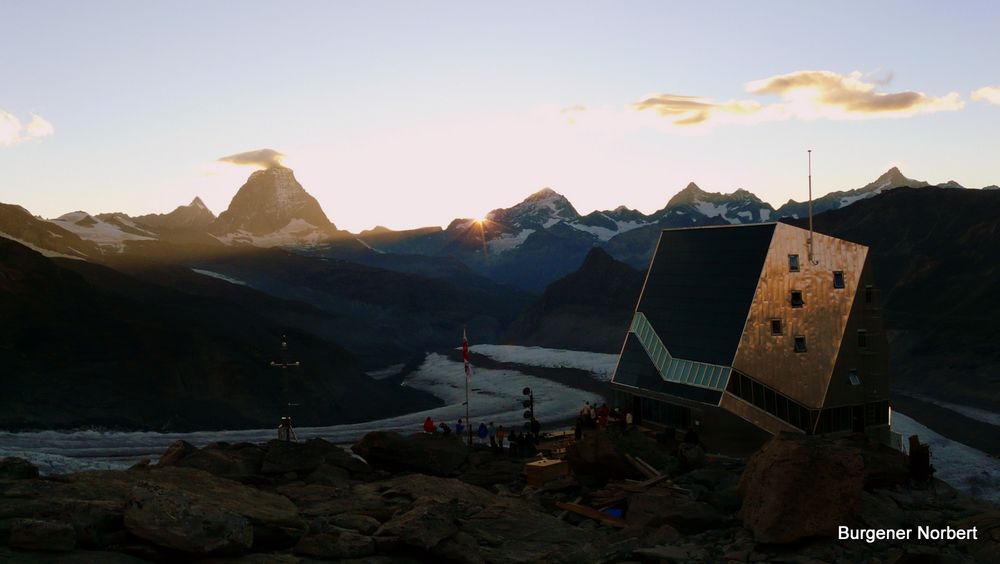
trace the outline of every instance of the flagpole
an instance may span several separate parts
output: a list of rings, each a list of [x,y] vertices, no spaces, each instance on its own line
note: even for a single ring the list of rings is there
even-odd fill
[[[473,437],[472,424],[470,419],[469,394],[470,368],[468,358],[468,343],[465,329],[463,327],[463,357],[465,377],[466,409],[466,423],[468,430],[468,447],[472,449],[473,443]]]

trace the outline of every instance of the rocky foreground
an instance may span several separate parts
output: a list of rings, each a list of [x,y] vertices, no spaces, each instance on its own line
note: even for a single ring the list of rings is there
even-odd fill
[[[36,468],[17,458],[0,459],[0,562],[310,562],[314,561],[381,562],[927,562],[1000,561],[1000,511],[967,498],[940,482],[928,489],[912,488],[901,455],[853,438],[839,440],[778,436],[747,461],[705,455],[700,448],[659,441],[640,433],[592,432],[567,449],[573,475],[536,487],[525,485],[523,461],[480,450],[469,451],[455,438],[373,432],[352,448],[361,458],[318,438],[301,443],[215,444],[199,449],[180,441],[169,448],[156,465],[140,464],[126,471],[103,471],[39,477]],[[978,527],[978,541],[837,541],[838,525],[867,528],[933,526]],[[565,507],[594,509],[597,518],[587,518]],[[653,480],[639,471],[635,458],[652,467]]]

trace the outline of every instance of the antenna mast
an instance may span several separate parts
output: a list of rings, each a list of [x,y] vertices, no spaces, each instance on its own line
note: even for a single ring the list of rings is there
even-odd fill
[[[817,264],[814,259],[813,246],[813,218],[812,195],[811,155],[811,149],[807,150],[808,158],[808,207],[809,227],[808,250],[808,259],[811,264]]]
[[[288,413],[288,415],[282,415],[278,429],[278,436],[279,440],[290,441],[296,440],[295,434],[292,425],[292,419],[290,414],[291,408],[299,404],[294,404],[289,401],[289,384],[287,370],[289,368],[297,368],[301,365],[299,361],[291,362],[287,361],[287,336],[282,334],[281,351],[281,355],[282,359],[280,363],[274,361],[270,362],[270,367],[281,369],[282,373],[283,412]]]

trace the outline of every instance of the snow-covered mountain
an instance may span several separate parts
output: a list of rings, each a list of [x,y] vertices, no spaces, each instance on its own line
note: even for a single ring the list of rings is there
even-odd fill
[[[832,192],[813,200],[813,215],[832,209],[838,209],[849,205],[857,201],[873,197],[885,191],[901,187],[924,187],[930,185],[925,181],[921,181],[908,178],[896,167],[892,167],[872,182],[863,187],[851,190]],[[808,202],[799,202],[790,200],[776,210],[776,217],[800,218],[808,216]],[[956,187],[962,188],[957,182],[949,181]]]
[[[730,224],[754,223],[772,220],[774,211],[770,204],[763,202],[755,195],[743,189],[738,189],[730,194],[705,192],[692,182],[671,198],[664,208],[654,213],[651,217],[658,219],[668,215],[686,215],[692,218],[718,218]]]
[[[82,239],[93,242],[106,251],[119,252],[124,252],[127,241],[149,241],[157,239],[157,234],[139,225],[127,215],[119,213],[100,214],[93,216],[83,211],[74,211],[48,221],[77,235]]]

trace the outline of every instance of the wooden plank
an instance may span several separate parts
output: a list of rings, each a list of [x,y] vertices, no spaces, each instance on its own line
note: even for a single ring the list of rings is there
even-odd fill
[[[556,506],[560,508],[597,521],[613,526],[621,528],[626,527],[626,522],[622,519],[616,518],[601,512],[595,509],[581,505],[556,501]]]
[[[657,477],[658,473],[654,473],[650,471],[647,467],[641,464],[633,457],[629,454],[626,453],[625,455],[626,460],[631,464],[642,474],[648,478],[652,478]]]
[[[639,457],[635,457],[636,461],[640,464],[644,466],[651,472],[656,476],[661,475],[661,472],[656,469]]]
[[[565,509],[557,515],[557,519],[561,520],[565,518],[569,511]],[[572,503],[577,504],[582,500],[582,496],[578,496]]]

